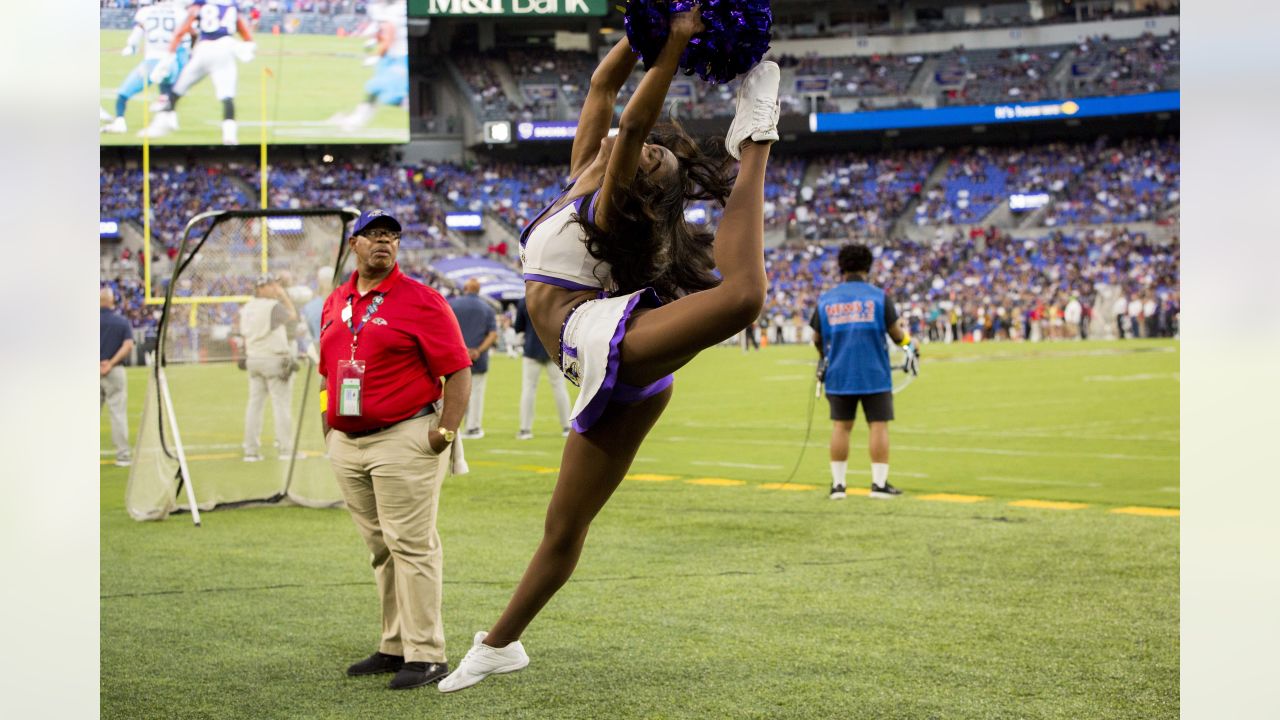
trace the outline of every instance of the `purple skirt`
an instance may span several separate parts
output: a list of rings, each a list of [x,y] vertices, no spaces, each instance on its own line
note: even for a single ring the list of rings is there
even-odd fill
[[[620,366],[620,345],[625,334],[627,322],[636,307],[656,307],[662,304],[654,290],[648,288],[630,294],[587,301],[572,311],[562,329],[560,340],[560,357],[561,369],[566,378],[581,389],[571,415],[572,428],[579,433],[585,433],[604,413],[611,402],[633,404],[659,393],[672,385],[674,378],[669,375],[643,387],[631,386],[620,382],[617,377]]]

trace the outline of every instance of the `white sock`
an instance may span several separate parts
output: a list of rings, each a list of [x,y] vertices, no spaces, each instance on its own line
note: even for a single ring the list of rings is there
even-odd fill
[[[832,461],[830,464],[833,481],[833,486],[843,487],[846,485],[847,461]]]
[[[886,485],[889,472],[889,463],[872,463],[871,468],[873,484],[877,487],[882,488]]]

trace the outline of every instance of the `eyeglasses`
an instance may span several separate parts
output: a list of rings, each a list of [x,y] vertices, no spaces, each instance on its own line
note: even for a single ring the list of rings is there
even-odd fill
[[[376,241],[384,239],[392,242],[400,240],[400,233],[386,229],[379,228],[369,230],[362,232],[360,236],[372,241]]]

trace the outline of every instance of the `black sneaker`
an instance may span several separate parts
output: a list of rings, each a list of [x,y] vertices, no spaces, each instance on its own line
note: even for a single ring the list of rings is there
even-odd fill
[[[886,481],[884,487],[877,487],[874,483],[871,485],[870,494],[871,497],[886,498],[890,498],[901,495],[903,492]]]
[[[370,656],[352,665],[346,671],[348,676],[358,676],[397,672],[405,665],[403,656],[392,655],[376,652]]]
[[[834,500],[841,500],[846,498],[846,487],[843,485],[837,485],[833,484],[829,492],[829,499]]]
[[[449,669],[447,663],[406,662],[387,686],[391,689],[407,689],[419,687],[437,682],[448,675]]]

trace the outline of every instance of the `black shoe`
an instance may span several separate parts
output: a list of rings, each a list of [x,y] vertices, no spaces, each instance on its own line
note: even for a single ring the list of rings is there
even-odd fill
[[[903,492],[886,481],[885,487],[879,487],[872,483],[870,493],[871,497],[889,498],[901,495]]]
[[[846,487],[843,485],[837,485],[833,484],[829,492],[829,499],[834,500],[841,500],[846,498]]]
[[[406,662],[387,686],[391,689],[407,689],[419,687],[437,682],[448,675],[449,669],[447,663]]]
[[[403,656],[392,655],[376,652],[370,656],[348,667],[347,676],[358,676],[397,672],[405,665]]]

